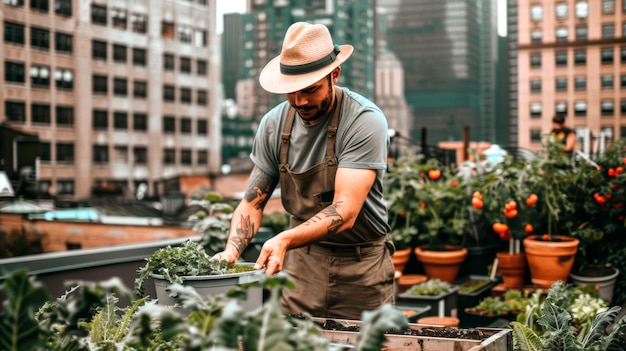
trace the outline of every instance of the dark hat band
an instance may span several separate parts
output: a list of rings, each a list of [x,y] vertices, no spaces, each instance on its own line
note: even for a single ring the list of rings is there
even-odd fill
[[[334,45],[334,49],[331,53],[324,57],[315,61],[309,63],[298,65],[288,65],[280,64],[280,70],[282,74],[289,75],[295,75],[304,74],[316,71],[334,62],[337,56],[340,52],[340,45]]]

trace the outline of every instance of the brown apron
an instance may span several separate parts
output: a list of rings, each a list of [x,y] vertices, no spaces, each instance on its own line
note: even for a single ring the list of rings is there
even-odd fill
[[[297,314],[307,312],[314,316],[351,319],[361,319],[362,311],[373,310],[385,303],[394,303],[393,286],[394,270],[389,251],[386,247],[384,234],[377,233],[361,211],[353,228],[305,247],[290,250],[286,253],[283,269],[296,283],[296,290],[284,290],[281,302],[284,314]],[[313,216],[332,203],[334,195],[334,185],[338,162],[335,152],[335,139],[341,111],[343,93],[340,87],[336,87],[336,94],[337,103],[328,128],[328,136],[325,158],[323,162],[302,172],[295,172],[290,169],[288,158],[291,131],[295,117],[295,110],[290,107],[283,131],[280,155],[280,183],[283,206],[291,215],[291,227],[295,227]]]

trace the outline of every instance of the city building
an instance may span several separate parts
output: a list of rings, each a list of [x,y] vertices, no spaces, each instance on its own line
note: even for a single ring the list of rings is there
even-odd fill
[[[626,45],[624,41],[626,2],[611,0],[577,0],[557,1],[537,0],[533,1],[508,1],[509,11],[509,31],[515,28],[516,51],[512,59],[517,62],[516,86],[509,92],[517,97],[517,102],[511,106],[518,119],[517,137],[519,145],[537,151],[552,127],[552,117],[556,114],[566,115],[566,125],[577,130],[579,138],[578,148],[586,152],[599,151],[603,143],[626,135]]]
[[[139,187],[147,186],[149,196],[163,195],[166,180],[185,175],[211,175],[219,172],[221,164],[221,100],[220,43],[215,28],[215,1],[144,0],[122,1],[90,0],[63,0],[47,1],[3,0],[0,6],[0,33],[3,39],[0,54],[0,74],[3,84],[0,94],[0,123],[7,128],[32,135],[40,141],[38,159],[33,168],[37,182],[37,193],[82,199],[90,196],[93,190],[120,189],[133,192]],[[3,159],[0,167],[14,167],[13,159]]]

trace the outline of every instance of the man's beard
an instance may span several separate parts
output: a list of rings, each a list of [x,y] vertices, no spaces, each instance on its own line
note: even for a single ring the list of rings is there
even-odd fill
[[[332,85],[329,85],[327,96],[321,101],[318,112],[310,117],[303,117],[300,113],[300,116],[305,122],[310,123],[315,122],[322,119],[322,117],[326,116],[332,110],[331,106],[333,102],[334,95],[333,94]],[[297,110],[299,109],[295,106],[293,106]]]

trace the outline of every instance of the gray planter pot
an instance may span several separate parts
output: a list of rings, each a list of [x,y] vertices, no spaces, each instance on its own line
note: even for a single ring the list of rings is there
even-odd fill
[[[589,276],[581,275],[570,273],[570,277],[573,283],[574,284],[580,286],[592,285],[598,287],[600,296],[603,300],[610,304],[612,302],[614,287],[617,278],[619,274],[619,270],[614,267],[609,267],[615,271],[611,274],[606,276]]]

